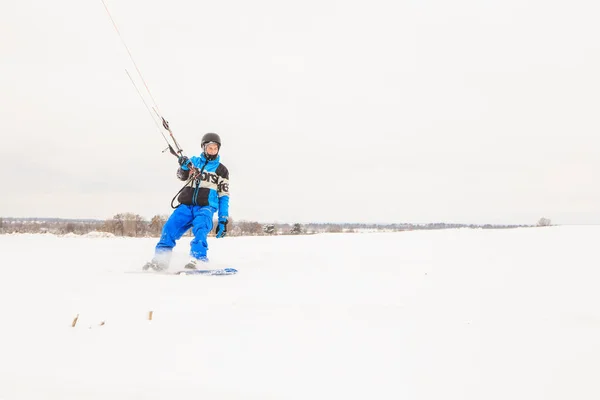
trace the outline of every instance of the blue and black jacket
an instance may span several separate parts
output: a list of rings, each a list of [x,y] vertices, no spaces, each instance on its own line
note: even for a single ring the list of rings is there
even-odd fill
[[[220,163],[220,155],[213,160],[207,160],[204,154],[198,157],[196,156],[190,158],[190,161],[194,167],[201,171],[201,176],[191,180],[182,190],[177,199],[181,204],[188,205],[209,206],[218,209],[218,214],[219,218],[229,216],[229,174],[228,170],[224,165]],[[189,179],[190,171],[186,164],[177,170],[177,177],[184,181]]]

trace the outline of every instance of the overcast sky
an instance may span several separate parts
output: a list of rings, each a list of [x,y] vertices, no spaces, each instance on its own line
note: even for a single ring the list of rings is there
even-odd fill
[[[201,1],[105,0],[160,109],[187,155],[200,154],[200,137],[206,132],[218,132],[222,138],[221,161],[230,169],[231,216],[236,219],[285,222],[397,222],[534,223],[543,216],[555,223],[600,223],[600,120],[600,6],[594,1],[488,0],[359,1],[309,0]],[[3,142],[0,148],[0,216],[88,218],[110,218],[118,212],[134,212],[146,217],[170,213],[170,200],[183,184],[176,179],[177,160],[161,150],[167,146],[124,70],[129,70],[141,90],[143,86],[100,0],[24,1],[4,1],[0,15],[0,119]]]

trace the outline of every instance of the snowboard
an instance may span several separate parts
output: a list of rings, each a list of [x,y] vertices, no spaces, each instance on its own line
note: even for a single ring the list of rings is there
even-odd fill
[[[158,271],[150,269],[149,270],[129,271],[127,272],[134,273],[150,274],[175,275],[207,275],[211,276],[232,275],[236,274],[238,272],[236,269],[227,267],[227,268],[201,269],[192,269],[174,270]]]
[[[198,269],[189,269],[177,271],[172,272],[172,274],[179,275],[232,275],[238,272],[235,268],[221,268],[219,269],[206,269],[202,270]]]

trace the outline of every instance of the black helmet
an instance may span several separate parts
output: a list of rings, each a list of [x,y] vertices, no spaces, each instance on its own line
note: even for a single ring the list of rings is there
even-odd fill
[[[205,144],[212,142],[217,143],[217,144],[220,150],[221,144],[221,140],[219,135],[215,133],[207,133],[203,135],[201,143],[202,148],[204,148]]]
[[[202,149],[203,149],[203,153],[207,160],[213,160],[217,158],[218,152],[214,155],[210,155],[206,152],[206,148],[205,146],[210,143],[216,143],[218,148],[218,150],[220,150],[221,144],[221,140],[219,135],[215,133],[207,133],[203,135],[201,143]]]

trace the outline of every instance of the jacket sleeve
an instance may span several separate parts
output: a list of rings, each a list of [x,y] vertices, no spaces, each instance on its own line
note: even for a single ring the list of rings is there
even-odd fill
[[[184,181],[188,179],[189,179],[190,171],[188,164],[190,164],[193,166],[197,165],[198,161],[198,157],[197,156],[193,156],[189,159],[189,163],[185,165],[183,165],[178,169],[177,174],[178,179]]]
[[[219,173],[217,175],[219,176],[217,193],[219,201],[219,207],[218,214],[219,218],[229,218],[229,174],[227,168],[221,165]]]
[[[185,170],[184,169],[180,167],[177,171],[177,178],[180,180],[184,181],[188,179],[189,179],[189,175],[190,173],[189,169]]]
[[[219,197],[219,210],[218,212],[219,218],[228,218],[229,216],[229,195],[226,195]]]

